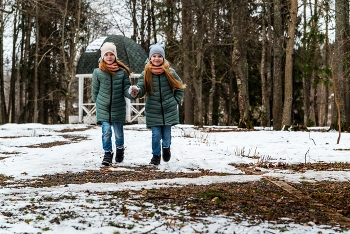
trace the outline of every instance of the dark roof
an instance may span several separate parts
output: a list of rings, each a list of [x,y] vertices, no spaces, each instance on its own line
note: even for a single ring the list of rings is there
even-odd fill
[[[105,42],[113,42],[116,46],[118,59],[130,68],[130,71],[137,74],[142,72],[144,68],[145,62],[147,58],[147,54],[141,46],[131,39],[120,35],[110,35],[106,37],[106,38],[100,46]],[[91,74],[94,69],[98,67],[98,60],[100,57],[100,51],[99,49],[95,51],[87,51],[82,54],[79,60],[77,65],[76,74]]]

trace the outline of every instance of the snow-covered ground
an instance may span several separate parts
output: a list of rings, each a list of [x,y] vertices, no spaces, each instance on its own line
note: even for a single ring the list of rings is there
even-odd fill
[[[195,233],[196,229],[204,233],[281,233],[312,233],[335,233],[335,231],[324,226],[319,226],[312,223],[306,226],[291,223],[288,226],[265,222],[255,225],[247,222],[236,222],[234,218],[220,215],[202,218],[200,222],[189,222],[171,226],[163,224],[171,221],[171,216],[176,215],[177,207],[167,210],[169,216],[163,217],[154,216],[139,220],[135,220],[117,211],[123,206],[136,213],[142,210],[132,199],[127,201],[104,192],[117,191],[151,189],[169,186],[180,186],[188,184],[208,184],[224,182],[242,182],[259,180],[264,176],[274,177],[291,182],[327,180],[349,181],[350,171],[334,171],[324,172],[308,171],[302,174],[288,172],[281,170],[273,170],[263,175],[248,175],[229,164],[236,163],[254,163],[265,161],[276,163],[280,162],[291,164],[322,162],[349,162],[350,133],[342,133],[340,143],[336,145],[338,132],[314,132],[272,131],[268,129],[257,129],[260,131],[234,131],[212,132],[199,131],[191,125],[177,125],[172,128],[172,159],[167,163],[162,162],[158,167],[160,171],[183,172],[191,172],[202,169],[214,172],[225,172],[231,174],[227,176],[205,176],[198,178],[183,178],[141,181],[132,181],[120,183],[99,183],[71,184],[64,186],[37,188],[12,188],[8,186],[0,187],[0,233],[36,233],[44,231],[50,233]],[[103,152],[101,145],[101,129],[99,125],[84,131],[88,125],[81,124],[63,125],[19,124],[0,125],[0,160],[0,175],[10,176],[17,180],[32,179],[47,174],[88,171],[100,169]],[[125,161],[111,170],[129,170],[130,166],[147,165],[151,158],[151,131],[143,125],[125,125]],[[48,148],[30,148],[26,146],[59,141],[67,141],[63,134],[86,136],[86,140],[64,144]],[[149,212],[155,207],[146,201],[143,208]],[[63,198],[58,201],[44,201],[44,197]],[[214,129],[227,129],[230,127],[210,127]],[[67,129],[77,129],[77,131],[59,132]],[[106,201],[114,200],[112,205]]]

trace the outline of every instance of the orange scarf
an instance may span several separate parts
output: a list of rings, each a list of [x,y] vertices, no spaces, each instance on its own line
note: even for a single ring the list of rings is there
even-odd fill
[[[119,64],[118,66],[117,62],[115,62],[111,64],[104,63],[106,68],[110,71],[116,71],[120,69]],[[104,70],[104,67],[102,63],[100,62],[99,64],[99,68],[102,70]]]
[[[152,64],[151,72],[154,74],[158,75],[164,73],[164,69],[162,67],[158,66],[153,66]]]

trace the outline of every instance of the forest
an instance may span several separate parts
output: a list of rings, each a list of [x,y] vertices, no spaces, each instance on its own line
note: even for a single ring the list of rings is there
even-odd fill
[[[181,122],[197,126],[210,125],[234,126],[251,129],[255,126],[271,127],[278,131],[288,126],[328,126],[339,131],[350,131],[350,97],[349,93],[350,37],[349,0],[162,0],[74,0],[0,0],[0,124],[11,123],[36,123],[49,124],[68,123],[70,115],[77,115],[77,79],[75,75],[78,60],[89,44],[98,38],[112,33],[129,37],[144,48],[147,53],[151,43],[160,42],[165,43],[168,60],[187,86],[183,100],[179,107]]]

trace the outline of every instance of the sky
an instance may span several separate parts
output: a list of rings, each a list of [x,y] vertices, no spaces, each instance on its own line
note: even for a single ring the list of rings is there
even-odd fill
[[[106,204],[106,200],[112,196],[102,192],[149,189],[155,189],[168,186],[182,186],[190,184],[208,184],[226,182],[244,182],[261,180],[265,175],[289,182],[298,183],[305,181],[314,182],[320,180],[349,181],[350,171],[308,171],[301,173],[279,170],[271,170],[262,175],[245,175],[244,172],[230,165],[232,163],[256,163],[264,160],[273,163],[281,162],[291,164],[323,162],[349,162],[350,133],[342,133],[339,145],[337,143],[338,132],[329,132],[313,131],[309,132],[273,131],[268,128],[257,128],[258,131],[228,131],[237,127],[229,127],[207,126],[206,128],[225,130],[227,132],[202,132],[190,125],[177,125],[172,128],[172,158],[168,163],[162,162],[158,167],[160,171],[177,172],[193,172],[202,169],[214,172],[225,172],[231,174],[226,176],[205,176],[198,178],[182,178],[142,181],[144,182],[132,181],[121,183],[91,183],[39,188],[14,188],[10,186],[0,186],[0,234],[15,233],[36,233],[43,232],[43,228],[49,228],[43,233],[118,233],[171,233],[164,223],[169,222],[173,213],[180,212],[178,208],[167,210],[169,216],[151,217],[137,221],[122,215],[110,216],[114,209]],[[48,174],[100,170],[103,153],[101,142],[101,126],[95,126],[83,132],[83,128],[91,125],[80,124],[48,125],[39,124],[0,124],[0,174],[12,177],[16,180],[35,179],[40,180],[41,176]],[[199,221],[187,223],[181,228],[174,227],[173,233],[194,233],[194,229],[209,233],[262,233],[279,233],[279,224],[264,222],[253,226],[245,221],[233,222],[233,217],[215,215],[203,218]],[[132,170],[128,167],[147,165],[151,158],[151,131],[142,124],[124,125],[125,141],[125,158],[123,162],[110,168],[110,170]],[[312,223],[308,225],[299,225],[291,222],[283,233],[335,233],[335,231],[326,226],[317,225]],[[63,135],[85,135],[87,140],[46,148],[30,148],[25,146],[68,140]],[[116,207],[124,206],[132,212],[140,212],[140,208],[132,199],[127,201],[115,198]],[[60,214],[74,214],[80,218],[62,220],[59,224],[49,222]],[[57,202],[43,201],[42,197],[60,197],[62,196],[73,196],[77,199],[61,199]],[[132,225],[133,229],[121,228],[108,225],[113,219],[125,226]],[[37,204],[36,213],[23,212],[24,207],[28,207]],[[152,202],[146,202],[147,211],[154,209]],[[67,129],[75,129],[79,131],[59,132]],[[5,212],[11,212],[12,216],[1,215]],[[102,193],[90,193],[94,191]]]

